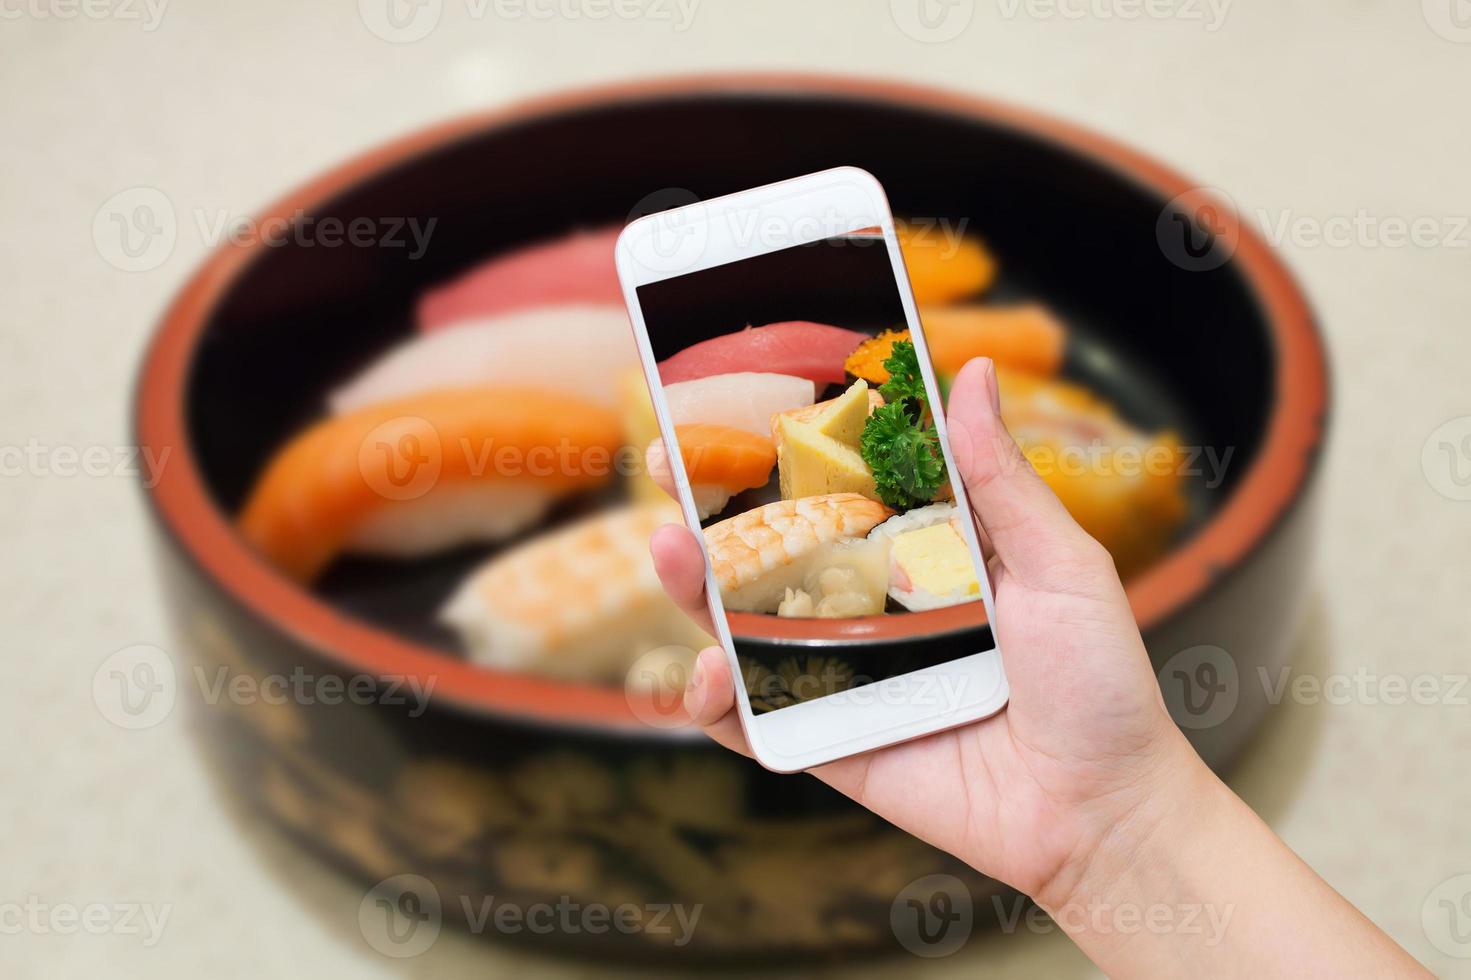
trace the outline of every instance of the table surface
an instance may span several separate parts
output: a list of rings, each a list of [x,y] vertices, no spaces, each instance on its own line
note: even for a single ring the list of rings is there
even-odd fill
[[[1334,359],[1334,413],[1312,607],[1296,667],[1312,677],[1436,678],[1440,704],[1287,697],[1233,776],[1235,787],[1314,868],[1415,954],[1444,974],[1468,967],[1439,949],[1421,921],[1433,888],[1471,870],[1471,780],[1465,778],[1471,715],[1450,677],[1465,671],[1471,588],[1471,502],[1454,500],[1456,472],[1422,467],[1422,448],[1445,422],[1471,414],[1468,247],[1471,47],[1434,4],[1373,2],[1151,4],[1161,16],[1129,18],[1128,0],[974,2],[933,9],[969,20],[924,27],[911,0],[876,3],[634,0],[641,17],[531,16],[549,6],[431,0],[441,19],[422,40],[389,44],[382,2],[243,4],[30,0],[0,10],[0,200],[8,234],[0,238],[0,445],[38,448],[19,469],[12,451],[0,487],[0,587],[14,678],[0,689],[0,715],[15,725],[0,763],[0,903],[145,903],[170,915],[156,944],[135,935],[0,934],[7,976],[392,975],[598,975],[602,970],[509,952],[447,933],[428,954],[403,963],[379,958],[356,931],[359,891],[230,812],[212,787],[183,712],[144,732],[122,732],[93,706],[90,680],[104,657],[133,643],[168,646],[140,494],[125,468],[131,376],[158,313],[203,255],[213,222],[251,210],[353,152],[444,117],[578,84],[675,72],[750,68],[830,71],[906,79],[1001,97],[1073,120],[1124,140],[1229,193],[1250,219],[1287,233],[1281,249],[1319,311]],[[1092,967],[1058,933],[980,936],[952,959],[849,966],[845,975],[1092,975]],[[116,193],[141,186],[164,192],[181,217],[175,248],[155,269],[128,273],[93,243],[92,220]],[[108,475],[68,475],[57,448],[107,446]],[[1404,244],[1389,227],[1422,217],[1433,243]],[[1355,223],[1349,241],[1312,236]]]

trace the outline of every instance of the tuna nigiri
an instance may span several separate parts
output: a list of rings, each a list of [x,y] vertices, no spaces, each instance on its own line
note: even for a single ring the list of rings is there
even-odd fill
[[[793,500],[777,501],[714,524],[704,530],[710,561],[726,607],[733,611],[776,613],[787,596],[787,591],[802,588],[810,571],[833,562],[837,552],[854,545],[894,512],[882,504],[855,493],[836,493]]]
[[[702,521],[723,509],[735,493],[766,485],[776,461],[776,450],[770,439],[739,429],[718,425],[699,423],[676,425],[676,436],[699,516]]]
[[[776,373],[806,378],[820,385],[842,382],[844,378],[844,359],[867,338],[866,334],[834,326],[804,321],[789,321],[753,327],[712,338],[687,347],[659,364],[660,376],[664,384],[694,380],[710,376],[759,368]]]
[[[622,308],[622,294],[614,262],[614,249],[619,227],[577,233],[496,256],[455,280],[422,296],[416,317],[421,331],[432,331],[487,316],[549,304],[605,304]]]
[[[664,385],[664,393],[674,424],[707,423],[728,426],[763,436],[770,432],[772,414],[811,405],[815,400],[816,388],[811,380],[782,374],[753,372],[737,372]]]
[[[298,435],[276,455],[257,482],[238,518],[242,534],[285,573],[304,582],[313,578],[342,551],[353,550],[400,556],[419,555],[470,541],[499,540],[534,523],[556,499],[609,480],[621,436],[615,413],[598,405],[540,390],[509,387],[436,391],[362,409],[317,423]]]
[[[613,406],[620,373],[637,365],[637,350],[623,308],[566,304],[481,319],[453,330],[412,337],[391,349],[328,397],[331,411],[336,415],[433,389],[477,387],[503,384],[532,385]]]
[[[647,649],[674,643],[696,649],[710,642],[663,592],[654,570],[647,543],[657,526],[680,520],[678,508],[667,498],[660,503],[626,505],[540,535],[493,558],[465,581],[439,616],[459,631],[475,662],[578,680],[622,678],[638,655]]]

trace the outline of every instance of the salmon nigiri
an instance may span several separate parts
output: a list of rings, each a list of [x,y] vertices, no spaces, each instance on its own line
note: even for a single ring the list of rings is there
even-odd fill
[[[725,507],[735,493],[766,485],[776,461],[776,449],[771,439],[740,429],[715,424],[696,423],[675,426],[676,436],[699,516],[702,521]]]
[[[622,436],[613,410],[553,392],[508,387],[440,390],[366,407],[319,422],[294,438],[273,458],[249,496],[237,522],[243,535],[286,574],[309,582],[342,551],[358,551],[411,558],[468,542],[500,540],[536,522],[556,499],[609,480]]]
[[[605,304],[622,314],[622,293],[615,267],[614,250],[620,227],[583,231],[498,255],[447,284],[424,294],[417,307],[418,329],[427,332],[458,325],[466,321],[544,305],[561,304]]]

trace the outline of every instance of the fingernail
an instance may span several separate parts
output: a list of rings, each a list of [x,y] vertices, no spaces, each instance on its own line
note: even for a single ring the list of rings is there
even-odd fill
[[[691,719],[697,719],[703,706],[704,696],[703,687],[705,670],[702,657],[696,661],[695,666],[685,691],[683,701],[685,710]]]
[[[994,362],[988,360],[987,369],[987,383],[990,400],[994,413],[999,417],[1001,410],[998,380],[996,374]]]

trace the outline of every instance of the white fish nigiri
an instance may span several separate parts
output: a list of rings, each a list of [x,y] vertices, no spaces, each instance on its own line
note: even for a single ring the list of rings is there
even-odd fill
[[[637,351],[624,309],[616,306],[570,305],[545,307],[488,318],[441,331],[419,334],[397,345],[329,396],[329,410],[335,415],[434,389],[482,387],[501,383],[528,384],[564,391],[589,401],[610,406],[615,402],[617,378],[622,370],[637,364]]]
[[[664,392],[674,424],[702,423],[727,426],[765,437],[771,433],[771,417],[776,413],[813,405],[816,393],[814,382],[808,379],[773,373],[741,372],[711,376],[664,386]]]

